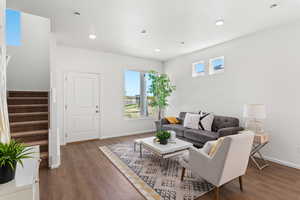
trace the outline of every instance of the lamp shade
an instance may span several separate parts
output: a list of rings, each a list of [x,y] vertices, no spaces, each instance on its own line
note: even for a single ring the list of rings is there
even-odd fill
[[[244,111],[243,115],[245,118],[260,119],[265,119],[266,117],[266,109],[264,104],[246,104],[244,107]]]

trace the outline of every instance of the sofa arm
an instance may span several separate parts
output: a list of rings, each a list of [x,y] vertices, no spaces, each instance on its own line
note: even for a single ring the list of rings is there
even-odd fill
[[[161,125],[165,125],[170,123],[169,122],[166,118],[162,118],[160,121]]]
[[[241,127],[225,127],[227,128],[222,128],[218,130],[219,136],[219,137],[223,137],[225,136],[237,134],[240,130],[241,131],[245,130]]]

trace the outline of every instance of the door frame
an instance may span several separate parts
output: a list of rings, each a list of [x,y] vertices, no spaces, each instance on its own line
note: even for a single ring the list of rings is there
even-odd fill
[[[68,142],[67,141],[67,116],[68,118],[67,110],[65,106],[67,105],[67,88],[68,90],[67,84],[67,80],[68,74],[73,73],[78,73],[93,74],[98,76],[99,78],[99,84],[100,84],[98,93],[99,97],[99,111],[100,109],[99,118],[99,126],[98,139],[101,139],[102,127],[102,119],[103,115],[102,112],[103,108],[102,99],[102,84],[101,73],[85,71],[80,71],[68,70],[63,72],[63,95],[63,106],[62,104],[63,110],[63,131],[62,129],[63,135],[63,143],[65,146]]]

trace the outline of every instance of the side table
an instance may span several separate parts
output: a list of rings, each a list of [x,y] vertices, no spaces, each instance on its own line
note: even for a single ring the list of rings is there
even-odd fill
[[[251,159],[259,170],[261,170],[268,166],[269,166],[268,162],[266,161],[260,151],[262,148],[266,146],[269,142],[269,135],[265,133],[256,133],[254,138],[254,142],[253,147],[251,151],[250,157]],[[255,156],[256,152],[259,155],[260,161]]]

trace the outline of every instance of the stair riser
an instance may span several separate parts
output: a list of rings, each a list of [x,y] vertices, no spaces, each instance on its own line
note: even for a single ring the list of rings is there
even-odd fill
[[[37,112],[48,112],[48,107],[16,107],[18,108],[14,107],[14,108],[9,107],[9,109],[8,107],[9,113],[22,113]]]
[[[8,99],[8,105],[19,105],[34,104],[48,104],[48,99]]]
[[[48,140],[48,134],[45,134],[41,135],[35,135],[23,137],[12,137],[12,139],[16,140],[23,143],[30,142],[32,142],[42,140]]]
[[[48,129],[48,123],[42,123],[40,124],[27,124],[23,125],[11,126],[10,128],[11,132],[20,132],[27,131],[42,130]]]
[[[10,91],[8,95],[10,97],[48,97],[48,92],[34,92],[18,91]]]
[[[48,120],[48,114],[44,114],[42,115],[36,115],[20,116],[9,116],[10,123],[11,122],[20,122],[29,121],[33,121]]]
[[[40,147],[40,152],[48,152],[48,145],[43,145],[41,146]]]

